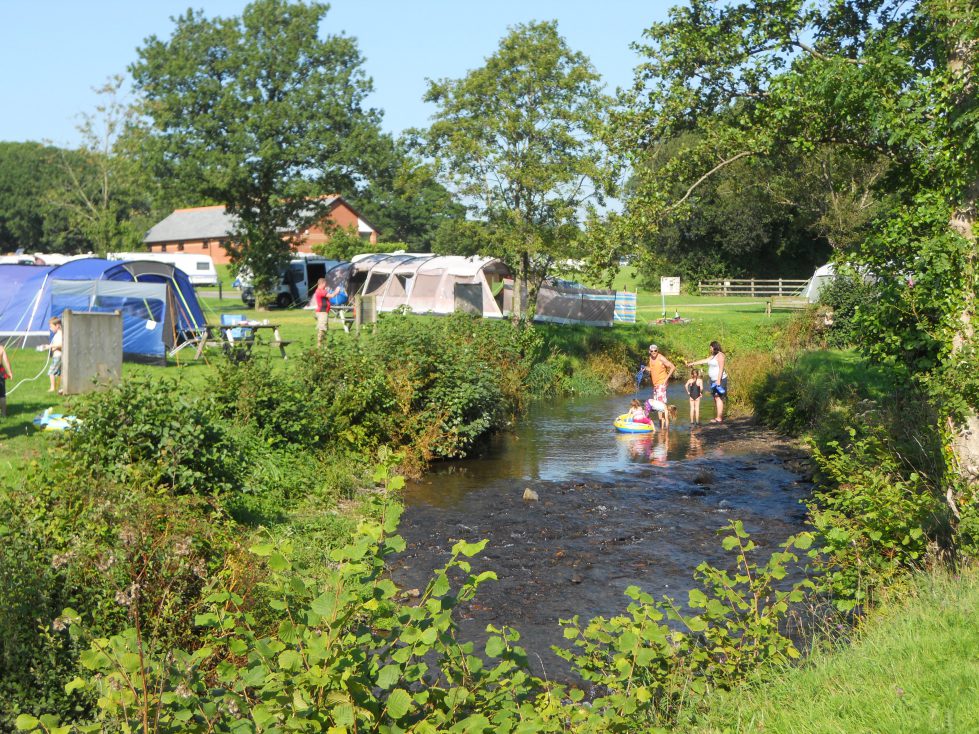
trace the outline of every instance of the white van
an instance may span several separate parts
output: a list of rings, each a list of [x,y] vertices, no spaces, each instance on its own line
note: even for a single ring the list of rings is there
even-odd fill
[[[163,262],[174,266],[184,272],[194,286],[206,285],[211,286],[218,284],[218,275],[213,260],[210,256],[187,253],[118,252],[108,254],[106,259],[133,261],[133,260]]]
[[[331,288],[337,285],[342,285],[346,288],[352,263],[323,258],[318,256],[299,256],[290,261],[287,269],[283,271],[282,278],[276,293],[275,304],[281,308],[306,305],[311,297],[319,278],[324,277]],[[255,304],[255,296],[249,272],[245,269],[241,269],[238,279],[243,303],[251,309]]]
[[[33,255],[0,255],[0,264],[32,265],[35,264],[35,259]]]

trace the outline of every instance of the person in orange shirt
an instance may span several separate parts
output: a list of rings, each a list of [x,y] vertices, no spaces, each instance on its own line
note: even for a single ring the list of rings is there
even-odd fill
[[[649,355],[647,367],[653,391],[652,399],[667,404],[667,384],[677,367],[661,353],[656,344],[650,344],[649,349]],[[662,412],[661,427],[668,429],[670,421],[670,411]]]

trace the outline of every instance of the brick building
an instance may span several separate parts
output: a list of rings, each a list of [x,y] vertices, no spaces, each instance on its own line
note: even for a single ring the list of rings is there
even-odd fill
[[[234,225],[234,218],[226,212],[224,205],[177,209],[150,229],[143,241],[149,252],[181,252],[210,255],[216,264],[231,262],[227,248]],[[312,247],[329,239],[329,231],[334,227],[349,228],[354,227],[363,240],[376,245],[378,232],[368,223],[339,195],[326,197],[327,209],[323,220],[302,233],[296,252],[312,252]]]

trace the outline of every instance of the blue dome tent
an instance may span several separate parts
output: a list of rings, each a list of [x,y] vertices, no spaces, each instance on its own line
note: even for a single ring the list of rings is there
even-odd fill
[[[66,310],[89,312],[121,312],[123,320],[123,355],[129,360],[165,362],[167,354],[203,332],[206,320],[189,279],[183,272],[169,264],[149,261],[111,261],[88,257],[56,266],[0,265],[0,341],[12,347],[27,347],[48,342],[48,320]]]

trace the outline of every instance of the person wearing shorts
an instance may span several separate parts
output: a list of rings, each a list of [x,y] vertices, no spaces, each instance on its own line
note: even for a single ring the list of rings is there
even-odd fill
[[[710,391],[715,403],[715,418],[709,422],[714,423],[723,423],[728,388],[727,359],[718,341],[714,340],[709,345],[709,356],[705,359],[687,363],[687,366],[706,364],[708,368],[708,374],[710,385]]]
[[[47,350],[50,352],[51,360],[48,371],[50,382],[49,392],[60,392],[59,384],[62,373],[62,361],[63,343],[62,322],[60,318],[54,317],[49,320],[50,329],[53,333],[51,340],[47,346]]]
[[[323,341],[324,335],[328,328],[328,321],[331,308],[331,299],[339,293],[339,287],[332,290],[327,290],[327,283],[325,278],[319,278],[313,297],[313,302],[317,319],[317,347],[321,346]]]
[[[668,382],[676,370],[675,365],[663,355],[655,344],[650,344],[649,349],[649,356],[647,366],[647,370],[649,374],[653,392],[652,396],[653,400],[667,404],[667,388]],[[670,417],[669,411],[662,411],[661,416],[661,428],[669,429]]]

